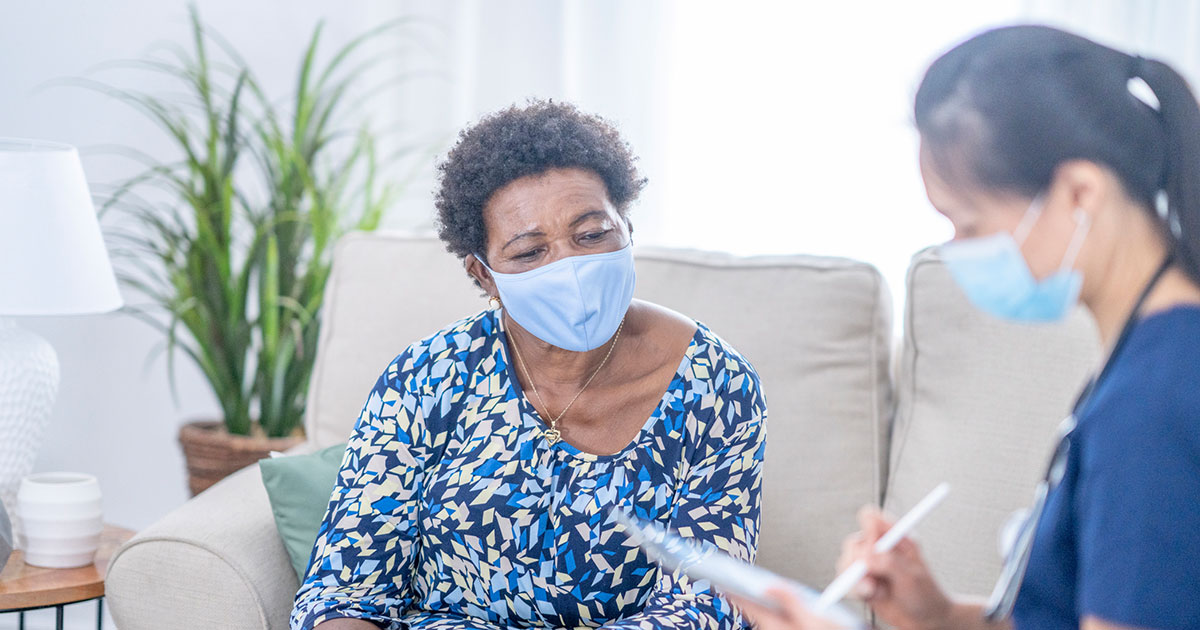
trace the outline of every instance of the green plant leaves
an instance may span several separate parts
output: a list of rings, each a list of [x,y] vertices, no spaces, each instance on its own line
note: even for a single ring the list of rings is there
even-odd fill
[[[166,97],[118,88],[92,79],[74,79],[64,83],[105,93],[141,111],[172,140],[183,159],[165,163],[128,146],[119,152],[145,165],[144,171],[117,185],[100,206],[104,216],[120,215],[104,224],[122,281],[150,301],[125,310],[164,333],[168,369],[174,380],[176,350],[200,367],[220,404],[228,431],[248,435],[258,424],[269,437],[290,435],[300,426],[319,333],[319,311],[330,266],[331,244],[348,229],[374,230],[395,198],[395,187],[381,181],[375,139],[368,126],[348,123],[347,96],[374,63],[352,61],[367,41],[405,25],[403,20],[383,24],[351,40],[320,65],[321,26],[317,25],[303,52],[291,104],[283,112],[268,98],[248,64],[224,38],[207,28],[193,5],[191,9],[191,50],[170,45],[168,60],[152,58],[106,64],[172,76],[184,89],[184,97]],[[209,44],[215,43],[221,60],[210,57]]]

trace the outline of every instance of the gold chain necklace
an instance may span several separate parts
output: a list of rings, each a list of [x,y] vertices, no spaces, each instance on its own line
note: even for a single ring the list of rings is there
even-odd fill
[[[542,432],[542,435],[551,446],[561,439],[561,432],[558,428],[558,423],[599,373],[608,361],[619,339],[625,321],[623,317],[604,358],[576,395],[572,398],[563,411],[550,421],[550,427]],[[519,364],[526,377],[535,396],[546,413],[547,417],[553,415],[539,393],[533,380],[530,372],[524,362],[515,338],[510,338]]]

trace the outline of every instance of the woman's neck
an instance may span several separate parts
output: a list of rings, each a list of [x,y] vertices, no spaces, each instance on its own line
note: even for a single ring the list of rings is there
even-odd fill
[[[561,349],[538,338],[521,327],[506,313],[502,312],[503,324],[512,354],[518,354],[524,365],[519,374],[524,379],[533,378],[540,388],[577,388],[590,378],[609,351],[610,340],[596,349],[583,352],[577,352]]]
[[[1119,240],[1121,246],[1106,254],[1102,267],[1092,272],[1096,275],[1082,300],[1094,317],[1103,344],[1110,348],[1131,316],[1138,300],[1167,258],[1168,252],[1160,237],[1151,229],[1135,230]],[[1144,316],[1169,309],[1177,305],[1193,303],[1200,304],[1200,289],[1176,261],[1161,276],[1150,290],[1136,315]]]
[[[1083,301],[1093,316],[1103,345],[1107,347],[1111,346],[1130,317],[1138,299],[1165,259],[1165,252],[1158,254],[1144,253],[1137,256],[1114,256],[1111,264],[1091,295],[1085,296]]]

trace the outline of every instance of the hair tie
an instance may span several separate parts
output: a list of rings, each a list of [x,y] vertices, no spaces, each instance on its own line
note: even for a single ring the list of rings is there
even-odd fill
[[[1161,112],[1161,103],[1154,91],[1142,76],[1146,67],[1147,59],[1139,55],[1135,55],[1131,57],[1132,65],[1130,77],[1127,81],[1126,87],[1130,94],[1156,112]]]

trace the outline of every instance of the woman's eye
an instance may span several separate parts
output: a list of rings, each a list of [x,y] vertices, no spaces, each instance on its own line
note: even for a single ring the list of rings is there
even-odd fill
[[[517,255],[512,258],[519,260],[531,260],[538,254],[539,250],[535,249]]]
[[[589,241],[593,241],[598,240],[609,234],[611,230],[602,231],[594,232],[583,235],[582,240]]]

